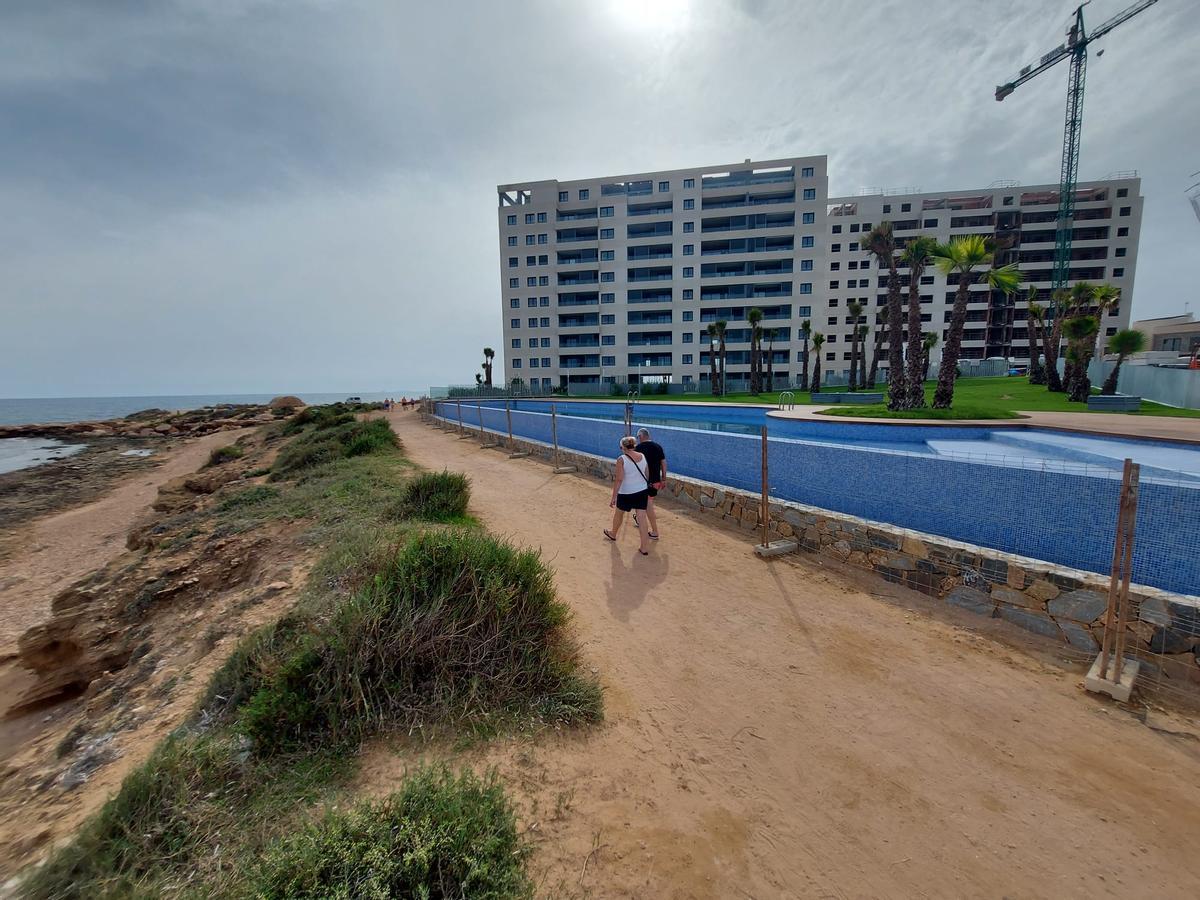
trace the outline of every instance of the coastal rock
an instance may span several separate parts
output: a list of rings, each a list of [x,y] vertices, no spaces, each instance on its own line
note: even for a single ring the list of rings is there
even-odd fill
[[[297,409],[305,406],[304,402],[298,397],[291,395],[276,396],[267,404],[270,409]]]

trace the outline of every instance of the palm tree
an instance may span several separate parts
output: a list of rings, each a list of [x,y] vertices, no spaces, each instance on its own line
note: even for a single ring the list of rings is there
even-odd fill
[[[820,392],[821,386],[821,349],[826,339],[821,333],[817,332],[812,335],[812,343],[815,354],[815,359],[813,367],[811,387],[811,394],[816,394]]]
[[[855,391],[858,386],[858,338],[859,334],[858,321],[862,311],[862,304],[855,300],[849,300],[846,306],[851,326],[851,362],[848,387],[848,391]]]
[[[856,330],[858,334],[859,358],[859,369],[860,389],[865,388],[866,352],[866,341],[869,331],[869,327],[866,323],[856,326]]]
[[[877,309],[875,319],[875,330],[871,362],[864,386],[865,388],[873,390],[876,386],[878,365],[881,353],[886,321],[884,309]]]
[[[880,268],[888,269],[888,291],[887,298],[889,386],[888,408],[894,410],[904,408],[906,397],[902,350],[902,310],[897,269],[896,250],[892,224],[885,220],[861,238],[861,248],[875,256]]]
[[[727,320],[722,319],[715,322],[716,332],[719,341],[720,377],[719,375],[722,396],[726,393],[726,380],[727,376],[726,359],[727,350],[726,347],[726,340]]]
[[[753,307],[745,314],[750,327],[750,393],[757,396],[761,391],[761,373],[762,369],[760,351],[762,332],[761,322],[763,318],[763,311],[757,307]]]
[[[939,343],[939,336],[937,332],[924,333],[922,344],[922,390],[923,388],[923,383],[928,380],[930,361],[930,356],[932,349]]]
[[[1066,310],[1069,303],[1070,293],[1065,289],[1057,289],[1052,294],[1048,314],[1052,320],[1049,338],[1044,344],[1044,364],[1048,390],[1052,392],[1061,392],[1065,390],[1061,377],[1058,372],[1057,366],[1061,343],[1063,323],[1066,317]]]
[[[718,360],[717,351],[713,348],[713,344],[717,336],[717,330],[714,322],[710,322],[707,327],[707,334],[709,338],[710,378],[710,386],[712,395],[717,397],[720,393],[720,388],[718,372]]]
[[[1102,332],[1104,317],[1107,314],[1119,304],[1121,293],[1119,288],[1109,283],[1104,283],[1094,287],[1093,298],[1099,327],[1098,332]],[[1102,338],[1098,338],[1095,352],[1099,354],[1103,353]]]
[[[966,319],[969,287],[976,279],[976,268],[990,266],[981,275],[984,282],[992,289],[1010,293],[1018,287],[1021,275],[1015,264],[998,268],[990,267],[993,261],[993,253],[989,243],[981,235],[968,235],[951,240],[948,244],[939,244],[933,254],[939,269],[948,276],[958,274],[958,286],[952,310],[950,325],[941,361],[933,404],[933,408],[948,408],[952,405],[963,332]]]
[[[1074,402],[1085,402],[1090,393],[1090,381],[1087,375],[1087,366],[1092,354],[1095,336],[1099,326],[1098,318],[1090,315],[1074,316],[1063,324],[1063,331],[1068,340],[1067,358],[1072,375],[1068,380],[1069,387],[1068,400]]]
[[[923,381],[921,315],[920,304],[920,280],[931,261],[938,242],[929,236],[918,236],[908,241],[900,257],[901,263],[909,268],[908,329],[906,372],[906,408],[917,409],[926,407]]]
[[[1129,355],[1141,352],[1145,348],[1146,338],[1144,333],[1135,329],[1124,329],[1118,331],[1109,338],[1107,348],[1109,353],[1115,353],[1117,358],[1114,368],[1105,380],[1100,393],[1107,396],[1116,394],[1121,365]]]
[[[800,390],[804,391],[808,389],[809,377],[809,341],[812,330],[811,324],[811,320],[805,319],[801,324],[800,330],[803,342],[803,367]]]
[[[493,386],[492,374],[493,370],[493,359],[495,355],[494,350],[488,346],[483,349],[484,362],[482,366],[484,373],[483,383],[488,389]]]
[[[1071,287],[1066,297],[1066,309],[1062,329],[1065,334],[1072,319],[1089,316],[1096,303],[1096,296],[1099,286],[1084,282],[1078,282]],[[1063,378],[1065,388],[1069,395],[1075,391],[1074,383],[1081,375],[1086,379],[1086,372],[1080,373],[1077,361],[1084,356],[1078,349],[1073,353],[1068,353]],[[1068,336],[1068,351],[1072,342]]]
[[[1047,383],[1045,370],[1040,360],[1040,348],[1046,343],[1045,326],[1045,309],[1037,300],[1039,293],[1036,287],[1031,286],[1028,293],[1027,308],[1027,330],[1029,350],[1029,363],[1028,378],[1030,384],[1042,385]]]

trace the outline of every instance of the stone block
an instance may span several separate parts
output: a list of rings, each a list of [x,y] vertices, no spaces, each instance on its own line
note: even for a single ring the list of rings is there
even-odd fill
[[[875,566],[874,571],[889,583],[896,584],[903,584],[905,573],[899,570],[883,566]]]
[[[1044,609],[1042,603],[1022,592],[1005,586],[994,586],[991,592],[992,597],[998,601],[1011,605],[1040,610]]]
[[[1028,576],[1024,569],[1009,562],[1007,569],[1007,586],[1013,589],[1019,591],[1024,589],[1028,581]]]
[[[782,514],[782,519],[797,528],[802,528],[807,524],[804,520],[804,516],[796,509],[785,508]]]
[[[1167,603],[1162,598],[1153,597],[1142,601],[1139,605],[1138,616],[1139,620],[1161,627],[1168,627],[1173,623]]]
[[[1007,583],[1008,573],[1008,564],[1006,561],[984,557],[980,561],[980,570],[982,575],[990,582],[994,584],[1002,584]]]
[[[980,615],[993,616],[995,605],[988,594],[975,588],[960,585],[952,589],[946,597],[946,602],[950,604]]]
[[[704,494],[702,493],[699,498],[699,504],[706,508],[716,508],[722,505],[720,501],[717,500],[710,495]]]
[[[831,543],[830,548],[832,554],[842,560],[847,560],[851,552],[851,547],[849,543],[842,540]]]
[[[782,541],[775,541],[765,546],[758,544],[755,545],[755,554],[763,558],[768,558],[782,555],[797,551],[798,545],[793,541],[784,540]]]
[[[896,535],[876,529],[871,528],[868,533],[869,540],[871,545],[878,548],[888,550],[899,550],[902,544]]]
[[[1136,677],[1140,669],[1139,660],[1125,658],[1119,683],[1113,681],[1112,677],[1115,673],[1115,659],[1109,658],[1109,671],[1101,673],[1101,658],[1097,657],[1085,678],[1085,687],[1088,691],[1106,694],[1119,702],[1128,702]]]
[[[942,578],[930,572],[917,570],[905,573],[904,583],[910,588],[930,596],[939,596]]]
[[[1107,597],[1091,590],[1076,589],[1053,599],[1047,603],[1047,610],[1055,619],[1064,618],[1085,624],[1091,624],[1107,610]]]
[[[1046,615],[1021,608],[1007,607],[1000,607],[999,611],[1000,617],[1026,630],[1045,636],[1061,640],[1062,634],[1054,620]]]
[[[904,536],[902,540],[901,547],[902,551],[908,556],[914,559],[924,559],[928,558],[928,548],[924,542],[911,536]]]
[[[870,565],[869,559],[867,555],[860,551],[853,551],[849,554],[848,561],[850,563],[859,566],[866,567]]]
[[[1168,606],[1172,619],[1172,627],[1184,634],[1200,637],[1200,608],[1189,603],[1170,600]]]
[[[1073,591],[1082,587],[1083,583],[1075,577],[1056,573],[1048,573],[1047,578],[1061,590],[1068,591]]]
[[[794,532],[792,525],[784,521],[773,521],[772,524],[773,529],[782,536],[789,538],[793,536]]]
[[[1194,642],[1193,637],[1173,628],[1156,627],[1149,641],[1149,648],[1153,653],[1168,654],[1180,654],[1191,650]]]
[[[917,567],[915,561],[906,556],[893,555],[886,560],[885,565],[889,568],[904,572],[916,571]]]
[[[1060,594],[1060,589],[1047,580],[1041,579],[1036,579],[1029,587],[1025,589],[1025,593],[1031,597],[1043,603],[1056,597]]]
[[[1084,651],[1093,652],[1099,649],[1099,643],[1089,628],[1067,620],[1062,620],[1057,623],[1062,632],[1071,646]]]

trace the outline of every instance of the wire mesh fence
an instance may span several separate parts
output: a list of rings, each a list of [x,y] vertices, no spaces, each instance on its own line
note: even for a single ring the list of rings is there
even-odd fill
[[[1063,654],[1081,661],[1095,657],[1103,627],[1121,487],[1121,470],[1104,464],[1036,457],[1019,452],[985,452],[976,443],[960,453],[943,448],[935,455],[888,448],[770,436],[768,442],[768,490],[772,503],[785,505],[791,532],[807,547],[871,569],[891,580],[1064,641]],[[1200,478],[1150,465],[1141,476],[1131,560],[1133,595],[1126,652],[1143,660],[1142,684],[1166,693],[1192,690],[1200,680],[1200,603],[1191,598],[1200,592]],[[448,401],[435,406],[444,420],[469,428],[507,437],[510,418],[513,437],[549,444],[580,453],[615,459],[627,428],[625,404],[595,403],[562,415],[563,404],[544,401]],[[751,423],[751,410],[721,410],[733,431],[653,423],[653,437],[666,449],[671,473],[754,495],[762,489],[761,440]],[[904,552],[896,529],[909,530],[922,549],[915,560]]]

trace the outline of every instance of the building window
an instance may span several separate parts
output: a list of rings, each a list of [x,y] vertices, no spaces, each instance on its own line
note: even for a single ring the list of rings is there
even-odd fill
[[[516,215],[507,215],[507,224],[514,227],[517,223],[517,219]]]
[[[685,244],[683,247],[683,255],[694,255],[694,244]]]
[[[547,212],[538,212],[537,215],[537,223],[547,223]]]
[[[811,306],[799,306],[797,309],[797,315],[801,317],[807,317],[811,315]]]
[[[800,269],[802,271],[813,271],[813,260],[801,260]]]
[[[539,360],[536,358],[532,358],[528,361],[531,368],[535,368],[539,366]]]
[[[525,257],[526,265],[527,266],[531,267],[536,265],[536,256],[530,255]]]
[[[519,257],[509,257],[508,260],[508,267],[517,267],[519,264]]]
[[[615,302],[615,294],[611,292],[601,293],[601,303],[611,303]]]
[[[590,195],[589,189],[580,189],[578,193],[578,199],[582,201],[589,199]]]
[[[682,365],[689,365],[693,364],[693,354],[682,354]]]
[[[603,335],[601,339],[602,346],[610,346],[615,345],[615,335]]]
[[[682,277],[687,278],[694,277],[694,267],[683,267]]]
[[[529,276],[527,279],[527,287],[537,287],[537,278],[533,276]]]
[[[538,265],[544,266],[548,264],[548,256],[544,254],[538,256]]]
[[[568,202],[569,198],[569,192],[565,191],[560,191],[558,194],[558,201],[561,203]]]
[[[840,268],[840,262],[835,261],[830,263],[829,264],[829,271],[838,271]],[[853,266],[853,263],[849,264]]]
[[[520,308],[520,302],[519,298],[510,298],[510,308]]]
[[[601,316],[601,324],[607,325],[611,325],[615,323],[615,316],[612,314],[606,314]]]
[[[1115,249],[1115,257],[1126,257],[1126,248],[1120,247]]]
[[[537,237],[537,243],[540,245],[544,245],[548,243],[548,234],[544,233],[540,233]]]
[[[538,328],[538,319],[535,317],[531,317],[527,319],[527,326],[530,328]]]
[[[527,213],[524,218],[525,224],[533,224],[535,221],[535,217],[533,213]]]
[[[849,252],[855,252],[859,251],[860,247],[858,242],[850,242],[848,246]]]
[[[602,366],[615,366],[615,356],[602,356]]]
[[[539,306],[545,308],[549,307],[549,296],[542,296],[539,300]]]
[[[1123,198],[1128,196],[1128,188],[1119,188],[1117,191],[1117,198]]]
[[[511,339],[511,347],[514,349],[520,349],[521,345],[521,339],[517,338]]]
[[[812,284],[807,282],[799,284],[799,293],[803,295],[812,293]]]
[[[802,215],[802,224],[814,224],[815,220],[815,214],[812,212],[803,212]]]
[[[683,207],[686,210],[690,210],[694,209],[694,200],[689,198],[684,200]]]
[[[920,285],[930,285],[934,283],[934,276],[921,276],[920,281]]]
[[[829,289],[834,290],[838,289],[840,286],[840,280],[831,280],[829,283]],[[830,301],[830,305],[836,305],[836,299]]]
[[[689,289],[683,289],[682,294],[682,300],[692,300],[694,295],[693,289],[687,288]]]
[[[611,272],[602,272],[600,277],[601,282],[615,282],[615,273]]]
[[[517,246],[518,242],[517,236],[509,236],[507,239],[507,245],[511,247]]]
[[[859,223],[854,223],[850,225],[850,232],[854,233],[859,231],[860,227]]]
[[[606,228],[600,229],[599,236],[601,240],[613,239],[615,231],[613,228]]]
[[[614,207],[610,206],[604,206],[606,207],[601,207],[599,213],[600,217],[612,217],[614,214]]]
[[[931,219],[923,219],[923,228],[937,228],[937,221],[935,217]]]
[[[1119,278],[1124,276],[1125,272],[1123,267],[1117,267],[1112,269],[1112,277]]]
[[[522,359],[513,359],[512,362],[512,367],[515,369],[520,369],[522,366]]]
[[[891,213],[891,204],[884,204],[882,210],[885,215]]]
[[[685,332],[682,337],[682,343],[689,343],[693,342],[693,336],[692,332]]]
[[[816,199],[816,189],[806,188],[803,191],[803,200],[807,201]]]
[[[838,234],[842,233],[842,225],[834,225],[831,230],[833,234]],[[840,249],[840,245],[835,244],[833,249]]]
[[[835,243],[830,245],[830,252],[840,252],[842,248],[841,243]]]
[[[600,253],[600,259],[603,261],[610,261],[614,260],[615,256],[614,257],[615,251],[613,250],[602,250]]]
[[[911,203],[903,203],[901,206],[901,212],[911,212]]]
[[[836,325],[838,322],[838,316],[831,316],[827,318],[827,325]],[[828,335],[827,338],[827,342],[831,342],[836,339],[836,335]]]
[[[520,318],[514,318],[510,320],[510,328],[516,329],[520,328]]]
[[[1129,228],[1123,226],[1118,228],[1117,233],[1117,237],[1127,237],[1129,232]]]
[[[528,297],[527,300],[527,307],[536,309],[538,302],[536,297]]]
[[[690,189],[694,188],[695,184],[694,178],[685,178],[683,181],[683,185],[684,189]]]
[[[509,278],[509,288],[518,288],[520,284],[519,278]]]
[[[549,276],[544,275],[538,277],[537,282],[538,286],[549,286]]]
[[[688,322],[693,321],[693,310],[684,310],[682,313],[682,321]]]
[[[1013,205],[1014,201],[1014,196],[1004,196],[1002,202],[1003,206],[1009,206]]]
[[[550,358],[542,358],[541,360],[543,368],[547,368],[551,367],[551,362]]]
[[[551,344],[551,339],[548,337],[544,337],[540,339],[540,346],[543,348],[549,348]]]
[[[694,233],[694,222],[683,222],[683,233]]]
[[[533,234],[527,234],[525,237],[525,245],[530,246],[534,245],[537,237]]]
[[[810,248],[814,247],[814,237],[810,235],[806,235],[801,237],[801,248]]]
[[[1131,207],[1125,206],[1127,207],[1121,207],[1119,211],[1119,215],[1123,217],[1131,215]]]
[[[814,176],[814,167],[803,167],[801,171],[801,178],[809,178]]]
[[[660,181],[658,184],[658,188],[659,192],[668,192],[670,188],[669,181]]]

